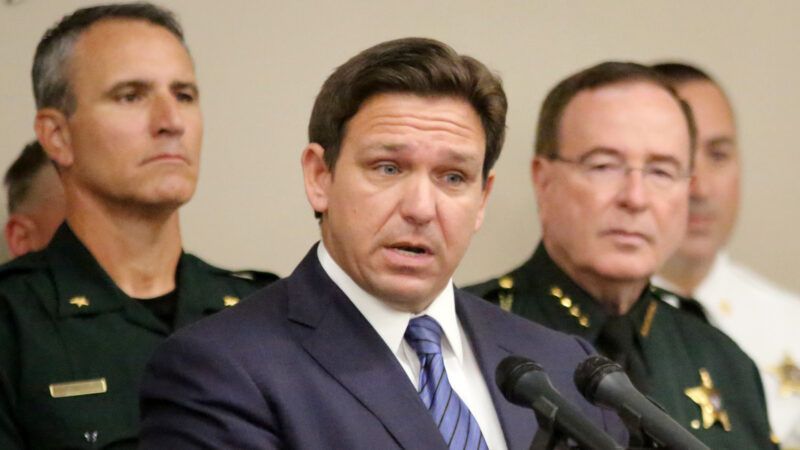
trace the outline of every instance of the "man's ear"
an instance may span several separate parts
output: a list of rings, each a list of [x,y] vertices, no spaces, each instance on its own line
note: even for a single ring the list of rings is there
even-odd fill
[[[325,213],[328,208],[328,193],[330,185],[332,181],[332,174],[325,162],[324,157],[325,149],[317,143],[310,143],[303,152],[301,159],[301,163],[304,177],[304,182],[307,198],[314,211],[321,214]]]
[[[485,210],[487,206],[489,197],[493,188],[495,177],[495,170],[491,169],[483,185],[482,190],[482,195],[480,208],[478,212],[474,230],[477,232],[480,228],[484,220],[485,214]]]
[[[6,242],[11,255],[17,257],[34,250],[34,239],[36,231],[36,226],[33,220],[23,214],[12,214],[6,223],[4,231]]]
[[[545,212],[543,205],[543,199],[547,194],[548,189],[550,189],[555,175],[553,171],[554,167],[550,159],[538,156],[534,156],[531,165],[531,176],[534,189],[537,208],[540,220]]]
[[[547,187],[550,181],[549,161],[541,157],[536,156],[532,159],[531,166],[531,179],[537,198]]]
[[[35,119],[34,128],[37,138],[50,159],[56,162],[59,167],[69,167],[74,160],[74,155],[72,150],[70,133],[67,124],[67,118],[62,112],[53,108],[45,108],[38,110]]]

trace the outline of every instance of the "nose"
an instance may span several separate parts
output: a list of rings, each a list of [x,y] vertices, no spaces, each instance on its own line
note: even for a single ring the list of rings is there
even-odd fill
[[[433,220],[436,216],[437,211],[436,188],[428,177],[420,174],[419,176],[409,177],[402,186],[402,197],[399,209],[404,220],[416,226],[420,226],[425,225]]]
[[[695,161],[695,166],[693,172],[693,176],[690,183],[690,198],[693,200],[702,200],[708,198],[711,186],[708,180],[708,164],[704,157],[697,157]]]
[[[642,170],[637,169],[627,171],[622,181],[622,185],[619,191],[618,196],[619,204],[623,207],[632,211],[639,211],[647,208],[648,198],[647,188],[645,185],[644,174]]]
[[[183,134],[184,130],[184,122],[179,102],[173,95],[169,94],[155,96],[151,109],[151,124],[154,135],[179,136]]]

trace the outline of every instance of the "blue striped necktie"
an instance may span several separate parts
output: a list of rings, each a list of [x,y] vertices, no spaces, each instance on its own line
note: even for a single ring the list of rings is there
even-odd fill
[[[445,441],[450,449],[488,449],[487,445],[476,420],[462,400],[452,388],[446,374],[441,348],[442,328],[433,318],[426,315],[411,320],[405,333],[405,339],[416,352],[420,360],[419,396],[432,415]]]

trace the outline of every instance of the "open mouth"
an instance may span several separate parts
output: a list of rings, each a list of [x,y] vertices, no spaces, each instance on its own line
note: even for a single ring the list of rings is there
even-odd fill
[[[426,255],[431,253],[429,249],[423,246],[419,246],[402,244],[403,245],[396,245],[391,247],[392,249],[404,254],[413,255]]]

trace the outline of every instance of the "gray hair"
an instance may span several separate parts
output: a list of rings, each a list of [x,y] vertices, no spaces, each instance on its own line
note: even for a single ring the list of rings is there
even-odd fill
[[[174,35],[186,47],[183,34],[179,23],[171,11],[149,3],[138,2],[136,3],[110,4],[78,9],[73,13],[64,17],[44,34],[36,49],[31,73],[35,100],[37,109],[54,108],[69,116],[74,110],[77,102],[70,87],[68,73],[70,59],[73,53],[75,43],[81,34],[92,25],[100,20],[116,19],[145,21],[164,28]]]

